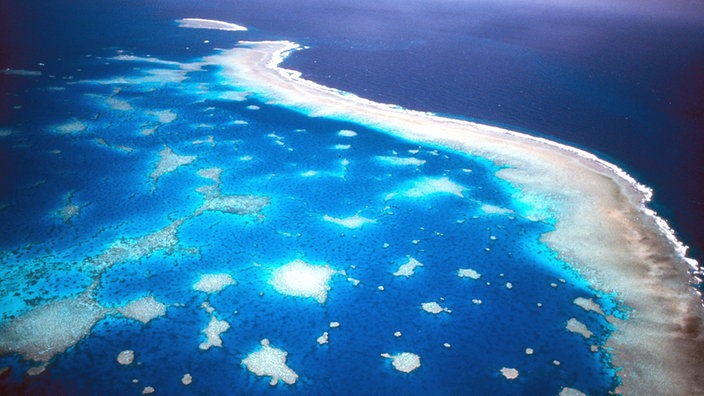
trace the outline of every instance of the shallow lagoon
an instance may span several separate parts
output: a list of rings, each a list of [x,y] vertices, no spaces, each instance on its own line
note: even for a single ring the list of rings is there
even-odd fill
[[[139,392],[149,386],[166,393],[192,392],[219,393],[225,388],[257,393],[267,391],[270,378],[257,378],[240,363],[259,348],[262,339],[287,352],[287,365],[300,376],[294,386],[279,382],[278,391],[308,394],[355,388],[370,392],[451,393],[470,387],[478,393],[535,392],[557,394],[564,385],[590,393],[604,393],[618,383],[603,345],[611,330],[605,319],[572,303],[576,297],[593,298],[608,308],[616,305],[609,297],[597,298],[594,290],[538,240],[552,225],[530,219],[533,209],[512,186],[493,175],[499,169],[484,159],[389,138],[357,124],[306,117],[253,99],[234,101],[223,97],[217,71],[210,68],[183,74],[177,65],[129,58],[112,60],[140,66],[136,72],[68,85],[53,96],[71,116],[30,126],[44,131],[41,136],[24,137],[21,126],[6,139],[30,144],[19,156],[34,154],[40,146],[43,167],[27,172],[43,182],[17,191],[9,208],[0,213],[19,237],[6,239],[6,248],[19,253],[5,253],[3,272],[4,285],[18,292],[3,296],[3,341],[7,341],[17,317],[53,299],[74,296],[98,282],[92,297],[109,312],[76,346],[55,357],[40,376],[26,377],[31,390],[54,384],[80,392]],[[276,268],[297,259],[334,269],[325,301],[278,294],[271,284]],[[268,203],[248,212],[199,211],[212,187],[217,186],[220,194],[269,198]],[[111,311],[147,295],[166,305],[166,314],[144,324]],[[6,374],[9,388],[16,386],[30,366],[4,342],[2,366],[12,367]],[[202,274],[227,273],[237,282],[216,293],[192,290]],[[406,351],[419,355],[421,366],[406,375],[380,354],[398,355]],[[199,350],[213,316],[231,326],[220,335],[222,346]],[[130,250],[106,266],[91,266],[91,259],[110,251],[111,246],[128,246]],[[185,160],[153,178],[166,147]],[[596,334],[587,340],[565,328],[573,317]],[[393,275],[411,257],[419,262],[411,277]],[[135,363],[120,366],[116,356],[124,350],[135,350]],[[28,211],[41,197],[55,197],[42,214]],[[69,202],[82,208],[67,221],[58,214]],[[481,274],[479,280],[457,276],[460,268],[471,268]],[[421,306],[432,301],[449,310],[433,315]],[[518,370],[518,378],[508,379],[500,371],[506,367]],[[189,373],[193,383],[184,386],[180,378]],[[202,170],[221,168],[218,178]],[[315,342],[327,330],[328,344]],[[42,273],[52,277],[34,283]],[[37,241],[21,248],[23,239]],[[79,122],[82,128],[61,128]],[[160,81],[142,77],[160,75]]]

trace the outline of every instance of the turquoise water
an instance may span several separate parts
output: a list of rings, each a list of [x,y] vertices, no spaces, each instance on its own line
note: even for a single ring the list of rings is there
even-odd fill
[[[1,262],[0,368],[7,367],[0,378],[3,393],[41,393],[51,389],[68,394],[135,394],[149,386],[164,394],[294,393],[299,394],[359,393],[364,394],[557,394],[565,385],[592,394],[604,394],[618,384],[605,342],[613,330],[603,317],[573,304],[576,297],[591,298],[605,306],[620,309],[610,296],[602,297],[540,241],[540,235],[551,230],[551,221],[534,221],[527,215],[534,209],[521,200],[520,191],[493,175],[499,168],[484,159],[395,139],[357,124],[305,116],[255,99],[229,100],[217,68],[210,67],[178,76],[179,65],[103,58],[81,61],[96,78],[36,83],[29,91],[37,116],[15,125],[2,125],[9,135],[0,138],[22,168],[23,179],[15,183],[0,215],[4,229]],[[88,289],[88,297],[107,310],[82,339],[51,358],[42,374],[29,377],[24,371],[42,363],[25,361],[31,348],[18,350],[13,337],[42,337],[67,318],[46,315],[19,330],[17,325],[33,311],[62,298],[74,299]],[[297,259],[334,268],[326,301],[280,294],[270,285],[273,270]],[[240,364],[266,337],[274,347],[287,351],[287,365],[300,376],[294,385],[280,383],[274,388]],[[206,203],[204,187],[217,185],[220,196],[238,195],[241,203],[267,196],[267,203],[248,212],[198,211]],[[143,323],[111,310],[149,295],[165,306],[165,314]],[[216,318],[230,323],[219,347],[200,350],[211,315],[202,305],[207,300]],[[202,274],[229,274],[238,282],[210,295],[192,289]],[[421,366],[409,373],[398,372],[381,354],[411,352],[420,356]],[[153,179],[165,146],[181,157],[197,157]],[[144,238],[176,223],[171,243],[151,243]],[[575,318],[594,333],[589,339],[565,329],[569,318]],[[393,275],[410,257],[422,263],[411,277]],[[368,220],[352,229],[325,219],[348,219],[357,215]],[[122,350],[134,350],[135,362],[122,366],[115,360]],[[420,306],[433,301],[452,312],[428,313]],[[221,170],[219,183],[198,173],[214,167]],[[470,268],[482,275],[479,279],[458,276],[458,270]],[[99,267],[99,256],[107,251],[119,258]],[[61,212],[70,203],[81,208],[67,220]],[[518,379],[504,378],[500,369],[517,368]],[[327,330],[330,342],[320,345],[315,340]],[[120,257],[114,247],[123,244],[129,253]],[[194,379],[188,386],[180,381],[186,372]],[[391,158],[403,158],[411,164],[394,165]]]

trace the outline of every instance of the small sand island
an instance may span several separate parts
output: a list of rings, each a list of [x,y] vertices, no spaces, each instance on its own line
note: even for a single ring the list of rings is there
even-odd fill
[[[608,341],[622,382],[617,391],[632,394],[695,394],[704,392],[704,317],[700,298],[690,286],[689,266],[696,269],[696,263],[686,258],[686,248],[679,243],[667,223],[645,206],[653,193],[618,167],[582,150],[545,139],[492,126],[454,119],[375,102],[303,79],[300,72],[281,68],[280,64],[290,53],[301,49],[300,45],[286,41],[264,41],[260,42],[241,42],[236,48],[205,58],[205,62],[223,67],[222,75],[261,98],[307,115],[346,120],[419,144],[439,145],[455,151],[486,158],[503,167],[496,175],[518,187],[526,202],[540,202],[550,211],[532,214],[535,221],[547,220],[548,213],[557,220],[554,231],[544,234],[541,240],[586,277],[595,288],[617,295],[633,311],[628,320],[608,318],[618,330]],[[463,197],[463,188],[447,178],[420,179],[404,192],[407,197],[420,197],[439,191]]]
[[[247,31],[246,27],[232,23],[216,20],[205,19],[197,18],[185,18],[176,20],[180,27],[185,28],[208,29],[222,30],[229,31]]]

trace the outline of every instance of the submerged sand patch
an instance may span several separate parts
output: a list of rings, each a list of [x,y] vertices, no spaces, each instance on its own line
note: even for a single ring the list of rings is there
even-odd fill
[[[352,130],[339,130],[338,132],[338,136],[345,137],[353,137],[357,136],[357,132],[356,132]]]
[[[193,379],[190,373],[187,373],[182,376],[181,381],[183,385],[189,385],[191,384]]]
[[[357,214],[353,216],[342,218],[333,217],[326,214],[323,216],[323,220],[345,227],[345,228],[356,229],[362,228],[365,224],[376,223],[376,220],[364,217]]]
[[[185,28],[208,29],[220,30],[233,31],[247,31],[246,27],[232,23],[216,20],[197,18],[184,18],[176,20],[180,27]]]
[[[558,396],[586,396],[586,394],[576,389],[567,387],[563,387],[560,392]]]
[[[394,166],[420,166],[425,164],[425,160],[418,159],[414,157],[406,157],[384,156],[376,156],[375,159],[380,162],[386,164]]]
[[[464,192],[467,188],[458,184],[446,177],[433,178],[429,177],[422,177],[410,183],[408,187],[400,193],[403,196],[409,198],[421,198],[438,194],[449,194],[464,198]]]
[[[55,128],[58,133],[66,135],[67,134],[71,134],[83,132],[87,130],[88,126],[80,120],[73,118],[72,120],[63,124],[59,125]]]

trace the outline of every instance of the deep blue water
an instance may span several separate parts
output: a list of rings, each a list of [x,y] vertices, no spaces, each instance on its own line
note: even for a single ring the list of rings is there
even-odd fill
[[[505,7],[453,4],[434,9],[409,7],[400,13],[384,2],[368,7],[345,5],[212,2],[196,6],[188,2],[167,5],[11,2],[2,16],[2,67],[43,71],[40,77],[1,76],[0,128],[16,132],[0,139],[1,202],[10,204],[0,212],[3,283],[3,323],[44,302],[81,293],[93,280],[80,270],[82,260],[98,255],[117,240],[145,236],[195,211],[203,201],[195,189],[212,183],[194,174],[196,169],[221,167],[223,193],[265,195],[272,199],[259,218],[209,212],[181,226],[177,250],[117,264],[103,273],[95,297],[102,305],[113,308],[149,294],[169,306],[166,316],[145,324],[114,315],[100,321],[83,341],[54,360],[44,374],[33,378],[22,374],[29,366],[16,355],[0,357],[4,392],[138,393],[148,384],[165,394],[182,393],[181,374],[192,373],[191,392],[213,394],[272,392],[267,380],[252,375],[239,364],[266,337],[289,354],[288,365],[301,375],[296,386],[277,385],[276,392],[301,394],[341,392],[423,394],[557,394],[563,385],[600,395],[617,385],[607,352],[591,353],[587,345],[602,345],[611,330],[605,320],[572,304],[574,297],[593,297],[597,292],[537,240],[552,226],[525,218],[526,204],[514,199],[514,189],[492,176],[497,168],[483,160],[396,140],[354,124],[308,117],[251,100],[237,102],[222,100],[217,67],[191,74],[184,83],[148,83],[111,85],[84,83],[173,67],[110,60],[118,51],[189,63],[241,39],[290,39],[313,47],[286,62],[313,80],[376,100],[530,130],[601,153],[656,189],[656,208],[670,219],[687,242],[697,244],[702,216],[699,176],[702,168],[695,90],[698,62],[695,49],[704,39],[697,25],[566,13],[554,14],[526,6],[509,15]],[[355,287],[341,275],[333,277],[327,303],[279,295],[268,285],[271,269],[298,258],[313,263],[326,263],[363,282]],[[190,289],[202,273],[228,272],[239,282],[208,298],[218,315],[233,327],[222,335],[224,347],[198,351],[209,316],[200,307],[206,296]],[[446,177],[467,187],[465,199],[442,193],[419,199],[383,197],[423,177]],[[152,184],[148,177],[164,144],[181,155],[197,155],[199,159]],[[245,34],[176,28],[174,18],[203,17],[237,22],[253,29]],[[422,367],[408,376],[397,372],[378,353],[408,351],[421,355]],[[384,166],[373,156],[406,155],[418,148],[417,158],[428,161],[421,168]],[[378,221],[353,231],[320,220],[323,214],[344,218],[357,213]],[[179,117],[148,137],[139,131],[156,123],[147,111],[173,109]],[[74,203],[87,205],[68,225],[55,215],[70,193]],[[391,275],[409,255],[426,264],[410,279]],[[586,324],[596,335],[588,341],[563,329],[570,316]],[[54,128],[75,118],[88,125],[83,133],[58,135]],[[100,98],[85,93],[127,99],[135,111],[111,110]],[[434,316],[419,310],[423,301],[439,301],[454,312]],[[135,349],[140,364],[117,366],[115,356],[123,349]],[[483,203],[513,209],[515,215],[485,215],[480,208]],[[456,269],[470,267],[483,274],[479,281],[457,278]],[[502,366],[520,368],[519,380],[508,381],[498,372]],[[97,139],[135,149],[129,153],[101,146]],[[598,300],[607,308],[623,310],[609,295]],[[318,347],[314,338],[329,330],[330,344]],[[359,136],[346,139],[337,135],[338,129],[354,129]],[[310,169],[320,173],[311,179],[299,176]],[[327,329],[330,320],[343,323],[340,329]],[[216,144],[192,144],[212,136]],[[350,160],[343,179],[341,159]],[[349,151],[332,148],[350,142]]]

